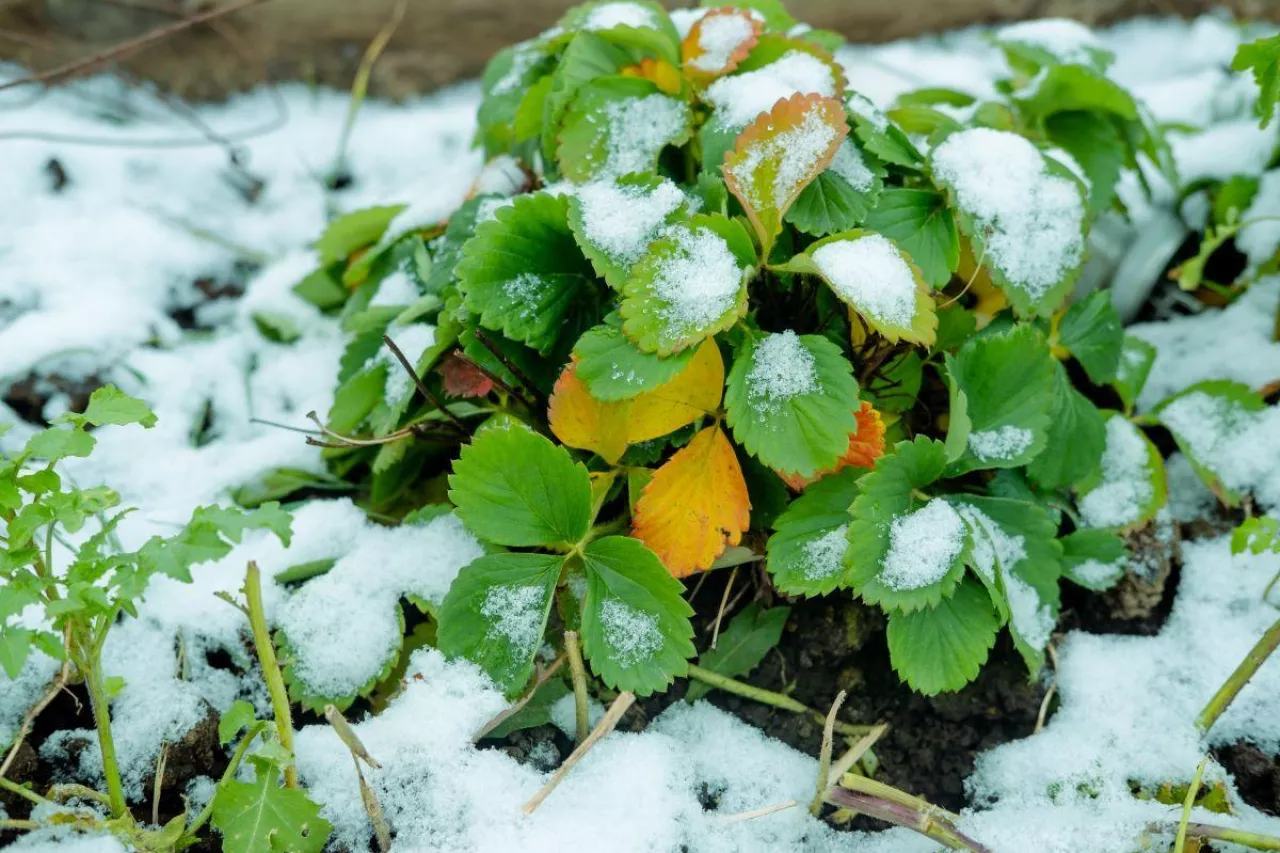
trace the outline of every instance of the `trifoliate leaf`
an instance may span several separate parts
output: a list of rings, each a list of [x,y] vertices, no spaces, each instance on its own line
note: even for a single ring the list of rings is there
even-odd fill
[[[633,174],[614,180],[603,180],[581,185],[569,200],[569,222],[583,252],[590,260],[597,273],[613,288],[619,290],[625,285],[632,267],[647,253],[650,244],[663,228],[684,217],[687,209],[686,199],[680,188],[667,179],[652,174]]]
[[[1280,34],[1240,45],[1232,61],[1232,71],[1251,71],[1261,91],[1255,106],[1257,114],[1260,118],[1262,127],[1266,128],[1274,117],[1277,106],[1280,102]]]
[[[480,666],[507,695],[518,692],[532,675],[534,657],[541,644],[564,559],[555,555],[524,553],[500,553],[483,556],[464,567],[450,586],[439,613],[438,648],[447,655],[464,657]]]
[[[994,497],[954,496],[956,507],[969,529],[971,541],[970,564],[989,591],[1001,619],[1008,618],[1015,645],[1034,679],[1043,665],[1046,646],[1057,621],[1060,600],[1059,581],[1062,570],[1062,549],[1056,538],[1058,525],[1044,509],[1037,504]]]
[[[1096,291],[1084,300],[1072,304],[1063,317],[1059,326],[1059,342],[1083,366],[1091,381],[1097,384],[1111,383],[1116,377],[1122,354],[1125,337],[1122,322],[1111,302],[1110,293],[1106,291]]]
[[[829,474],[851,467],[869,469],[874,467],[877,459],[884,455],[886,426],[878,411],[867,401],[863,399],[855,415],[857,428],[849,437],[848,447],[837,461],[834,467],[806,476],[793,472],[777,472],[779,477],[793,490],[800,491]]]
[[[577,360],[577,375],[585,382],[593,397],[602,401],[611,401],[631,398],[671,380],[683,370],[697,350],[691,347],[667,358],[640,351],[622,332],[620,318],[615,324],[616,315],[611,315],[604,323],[584,333],[575,346],[573,353]]]
[[[1054,394],[1054,364],[1043,336],[1031,324],[1020,324],[1007,330],[970,339],[955,356],[946,356],[948,380],[964,393],[969,430],[964,453],[952,463],[950,471],[960,473],[977,469],[1019,467],[1033,460],[1046,446]]]
[[[932,345],[936,337],[937,319],[935,305],[920,270],[893,242],[881,235],[862,230],[853,230],[819,240],[779,269],[817,274],[827,282],[837,297],[860,315],[868,325],[892,343],[902,340],[927,346]]]
[[[696,215],[687,223],[673,226],[651,245],[648,254],[632,269],[619,310],[624,322],[623,331],[643,351],[667,357],[735,324],[747,309],[746,283],[756,266],[755,249],[748,234],[738,222],[719,215]]]
[[[745,59],[755,45],[761,32],[761,24],[747,10],[727,6],[709,11],[694,23],[682,43],[683,67],[690,78],[702,84],[732,71]]]
[[[1161,453],[1151,441],[1125,417],[1116,413],[1106,413],[1106,445],[1098,471],[1078,485],[1080,517],[1086,527],[1133,529],[1150,521],[1165,503],[1167,495],[1166,475]]]
[[[1096,217],[1111,208],[1115,195],[1115,187],[1126,159],[1125,142],[1113,122],[1106,117],[1093,112],[1075,111],[1054,114],[1045,119],[1045,129],[1051,141],[1069,154],[1080,165],[1089,181],[1089,212],[1091,217]]]
[[[739,445],[766,465],[777,470],[808,476],[833,467],[849,445],[849,435],[857,430],[858,387],[850,365],[837,345],[821,335],[798,336],[793,332],[772,334],[746,344],[736,356],[725,391],[726,419]]]
[[[959,690],[976,677],[995,643],[1000,623],[989,596],[978,582],[967,579],[957,587],[952,595],[929,607],[909,612],[893,612],[888,616],[887,637],[891,663],[901,678],[915,690],[926,695]]]
[[[934,181],[948,192],[953,208],[958,212],[960,225],[973,246],[979,265],[986,268],[1020,315],[1051,316],[1062,303],[1084,259],[1085,202],[1080,181],[1068,168],[1045,156],[1029,141],[1015,133],[982,128],[954,132],[932,151],[931,160]]]
[[[863,224],[866,228],[879,233],[892,240],[907,253],[920,269],[925,281],[935,288],[941,287],[949,281],[959,262],[959,238],[955,220],[942,194],[929,190],[907,189],[889,189],[880,194],[877,204],[868,213]]]
[[[1144,388],[1157,354],[1154,346],[1141,339],[1131,335],[1125,335],[1115,378],[1111,384],[1117,391],[1128,410],[1132,409]]]
[[[851,520],[850,507],[859,492],[858,482],[864,471],[847,469],[824,478],[808,487],[774,523],[775,532],[767,542],[767,568],[779,590],[788,595],[824,595],[834,590],[844,579],[843,556],[848,546],[847,530]]]
[[[1107,530],[1081,529],[1061,538],[1060,542],[1063,549],[1063,573],[1067,579],[1084,588],[1099,592],[1111,588],[1124,574],[1129,557],[1128,549],[1123,539]]]
[[[781,227],[784,215],[806,185],[828,167],[848,132],[843,108],[837,100],[812,94],[794,96],[778,102],[770,112],[759,117],[738,136],[733,149],[725,158],[723,172],[727,188],[740,201],[756,231],[767,258]]]
[[[885,170],[875,158],[861,151],[851,139],[846,138],[837,150],[831,164],[803,189],[785,216],[785,220],[801,231],[814,236],[822,236],[849,230],[861,223],[876,204],[881,192]]]
[[[517,197],[511,205],[498,209],[495,219],[482,223],[463,247],[463,256],[455,271],[468,309],[480,315],[481,324],[547,354],[562,340],[575,340],[581,329],[597,321],[601,295],[592,269],[578,248],[567,222],[567,200],[544,193]]]
[[[1242,383],[1225,380],[1210,380],[1193,385],[1161,402],[1150,414],[1167,427],[1201,479],[1226,506],[1238,506],[1241,499],[1239,464],[1231,452],[1232,448],[1249,444],[1247,434],[1256,423],[1258,413],[1268,408],[1261,396]]]
[[[212,801],[212,823],[223,836],[222,849],[227,853],[321,853],[332,830],[331,824],[320,816],[320,807],[310,799],[304,790],[284,788],[280,783],[280,766],[252,755],[249,760],[256,772],[254,782],[228,780],[218,786]]]
[[[559,135],[558,162],[562,175],[575,182],[616,177],[630,173],[654,171],[660,154],[667,145],[681,145],[690,138],[692,131],[691,115],[687,102],[663,93],[656,84],[639,77],[612,75],[596,79],[580,88],[565,114]]]
[[[680,373],[668,382],[630,399],[608,402],[595,399],[583,381],[577,376],[577,363],[571,363],[562,374],[550,399],[549,418],[552,431],[566,446],[594,451],[611,464],[615,464],[629,445],[664,436],[702,417],[712,415],[718,409],[724,382],[723,361],[715,341],[705,341]]]
[[[591,521],[591,491],[587,470],[571,458],[567,451],[521,425],[497,425],[481,432],[463,449],[449,478],[450,498],[468,529],[495,544],[518,547],[545,546],[577,542],[584,536]]]
[[[862,598],[887,610],[913,610],[935,604],[952,591],[963,575],[968,536],[962,519],[944,498],[920,499],[916,494],[942,476],[945,465],[945,454],[942,443],[920,436],[912,442],[901,442],[859,481],[859,493],[849,510],[853,517],[848,529],[849,546],[844,557],[848,581]]]
[[[749,674],[779,642],[791,609],[785,606],[765,608],[753,602],[736,615],[719,635],[716,646],[704,652],[697,661],[700,667],[734,679]],[[693,703],[714,689],[702,681],[691,681],[685,695],[685,700]]]
[[[749,496],[741,468],[732,446],[719,426],[710,426],[700,432],[656,471],[635,507],[633,515],[633,534],[655,552],[670,572],[678,578],[708,568],[727,546],[738,544],[749,525]]]
[[[695,654],[690,621],[693,611],[683,597],[683,585],[668,573],[656,555],[635,538],[612,536],[595,540],[584,550],[583,559],[588,585],[582,624],[583,649],[593,669],[610,688],[630,691],[642,696],[665,689],[675,677],[686,674],[686,660]]]
[[[1106,444],[1106,429],[1104,416],[1091,401],[1074,388],[1062,364],[1055,364],[1052,403],[1049,415],[1046,450],[1037,455],[1028,465],[1027,474],[1041,486],[1050,489],[1065,488],[1076,484],[1097,470]]]

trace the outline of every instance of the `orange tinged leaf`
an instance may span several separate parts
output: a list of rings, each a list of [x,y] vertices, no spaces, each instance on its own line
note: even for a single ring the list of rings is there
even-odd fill
[[[729,440],[718,424],[704,429],[657,470],[635,506],[632,535],[641,540],[656,553],[674,576],[681,577],[710,567],[727,546],[738,544],[749,525],[750,500],[742,470]]]
[[[646,79],[654,83],[662,91],[667,94],[674,95],[678,94],[682,87],[682,81],[680,73],[675,66],[664,60],[645,57],[639,64],[624,67],[621,71],[621,75]]]
[[[848,132],[844,106],[838,99],[812,94],[798,94],[776,103],[770,112],[760,116],[738,136],[733,149],[726,155],[722,170],[727,187],[742,204],[764,247],[763,257],[767,256],[781,228],[784,215],[803,189],[829,165]]]
[[[877,459],[884,454],[886,426],[878,411],[864,400],[855,415],[858,425],[855,432],[851,434],[848,448],[833,467],[806,477],[793,473],[778,472],[780,477],[791,488],[796,491],[801,491],[814,482],[829,474],[837,472],[849,466],[872,469]]]
[[[682,43],[683,65],[691,79],[704,82],[733,71],[755,46],[761,33],[761,24],[745,10],[727,6],[709,11],[695,23]]]
[[[442,376],[444,390],[450,397],[470,398],[487,396],[493,389],[495,383],[476,364],[455,351],[442,360],[438,369]]]
[[[566,446],[595,452],[611,464],[616,463],[627,448],[626,432],[627,406],[602,402],[591,396],[584,382],[576,375],[576,358],[564,369],[554,387],[549,403],[548,419],[553,433]]]

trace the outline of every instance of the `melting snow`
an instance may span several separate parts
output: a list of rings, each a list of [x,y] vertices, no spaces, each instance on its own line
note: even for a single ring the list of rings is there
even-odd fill
[[[910,329],[915,313],[917,284],[914,274],[895,245],[877,233],[851,240],[838,240],[821,246],[812,253],[813,260],[839,296],[876,323],[902,329]]]
[[[965,526],[960,516],[947,500],[934,498],[917,510],[895,518],[890,529],[890,545],[883,558],[878,580],[890,589],[899,590],[917,589],[936,583],[946,576],[965,543]]]

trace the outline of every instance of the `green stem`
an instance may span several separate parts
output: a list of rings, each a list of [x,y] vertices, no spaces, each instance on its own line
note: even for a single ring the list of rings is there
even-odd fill
[[[1186,840],[1191,812],[1200,788],[1202,778],[1208,759],[1207,755],[1199,764],[1184,799],[1181,816],[1172,853],[1186,853]]]
[[[126,815],[127,805],[117,761],[110,719],[109,696],[99,663],[98,644],[93,642],[93,662],[83,659],[77,660],[77,667],[81,673],[89,695],[102,756],[103,768],[111,814],[115,819]]]
[[[32,831],[38,829],[40,824],[34,821],[29,820],[9,819],[2,819],[0,822],[0,831]]]
[[[27,788],[2,777],[0,777],[0,788],[29,801],[36,805],[43,805],[50,804],[50,801]]]
[[[786,695],[747,684],[691,663],[688,667],[688,676],[722,690],[768,705],[797,713],[806,714],[814,713],[809,707]]]
[[[1280,851],[1280,837],[1269,836],[1242,830],[1203,824],[1192,823],[1188,825],[1187,832],[1189,837],[1204,839],[1225,841],[1257,850],[1272,851]]]
[[[216,788],[220,789],[230,780],[234,778],[235,774],[252,744],[261,732],[265,730],[266,723],[258,721],[248,730],[234,752],[226,769],[222,775]],[[213,809],[213,803],[212,798],[186,829],[184,834],[192,838],[197,831],[205,825],[211,817]]]
[[[1197,724],[1202,731],[1208,731],[1270,655],[1280,646],[1280,621],[1277,621],[1259,640],[1232,674],[1212,698],[1197,719]]]
[[[287,692],[279,666],[266,618],[262,599],[260,571],[255,562],[249,561],[244,588],[253,640],[271,701],[280,745],[292,755],[293,751],[293,733],[291,711]],[[298,788],[298,779],[296,767],[292,761],[284,768],[284,783],[286,788]]]
[[[564,635],[566,653],[569,663],[575,699],[576,734],[575,743],[581,744],[589,734],[590,730],[588,696],[585,667],[579,644],[579,639],[577,631],[566,631]]]

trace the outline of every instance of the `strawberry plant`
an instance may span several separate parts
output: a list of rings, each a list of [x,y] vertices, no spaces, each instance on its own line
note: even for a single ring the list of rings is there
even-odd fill
[[[1104,74],[1111,57],[1081,28],[1072,39],[1044,39],[1034,23],[1006,28],[994,36],[1009,68],[993,100],[938,88],[906,93],[882,112],[831,57],[839,38],[800,27],[775,3],[668,13],[655,3],[584,4],[543,35],[500,52],[485,71],[476,142],[490,159],[468,198],[453,212],[411,206],[362,210],[335,221],[315,245],[322,265],[294,289],[321,309],[339,314],[351,335],[322,440],[332,472],[358,484],[369,506],[395,516],[446,498],[491,551],[462,570],[438,615],[440,647],[475,660],[512,694],[528,682],[547,628],[580,632],[593,671],[610,688],[648,694],[684,674],[695,649],[679,579],[714,569],[741,554],[765,560],[772,584],[786,596],[851,595],[885,612],[892,663],[905,681],[926,694],[959,689],[976,676],[1003,627],[1035,674],[1057,619],[1061,579],[1103,590],[1123,573],[1126,532],[1151,522],[1165,500],[1163,461],[1132,412],[1155,351],[1125,333],[1106,292],[1073,294],[1092,222],[1121,205],[1115,190],[1121,170],[1143,164],[1173,178],[1170,151],[1142,105]]]

